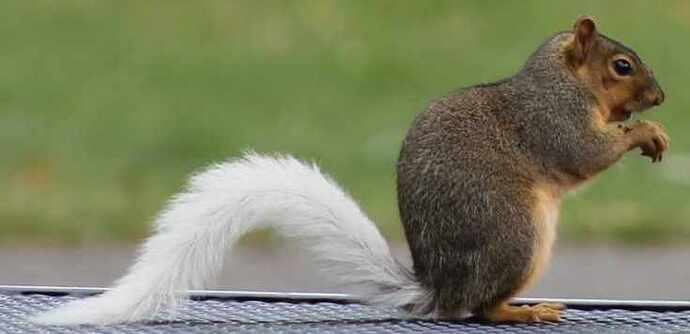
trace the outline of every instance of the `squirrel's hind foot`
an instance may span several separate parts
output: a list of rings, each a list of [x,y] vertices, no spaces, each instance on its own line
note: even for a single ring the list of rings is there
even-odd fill
[[[531,305],[515,306],[504,303],[491,311],[487,312],[485,316],[489,321],[496,322],[512,322],[533,323],[549,321],[550,322],[560,322],[565,305],[557,303],[542,303],[535,305]]]

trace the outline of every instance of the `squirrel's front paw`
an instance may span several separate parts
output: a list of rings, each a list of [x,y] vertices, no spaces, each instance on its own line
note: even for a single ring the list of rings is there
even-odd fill
[[[670,138],[660,123],[648,121],[638,121],[629,129],[629,133],[637,137],[636,144],[635,146],[639,146],[642,151],[641,155],[650,157],[653,162],[659,162],[662,160],[663,154],[669,148]]]

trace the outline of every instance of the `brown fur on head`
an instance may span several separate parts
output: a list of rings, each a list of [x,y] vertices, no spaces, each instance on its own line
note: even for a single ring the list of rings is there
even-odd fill
[[[586,84],[597,100],[598,108],[606,120],[611,122],[628,120],[632,112],[640,112],[662,103],[664,99],[664,93],[656,81],[650,68],[644,64],[636,53],[623,45],[597,32],[596,25],[592,18],[583,16],[576,20],[573,30],[573,36],[564,49],[566,60],[574,75],[580,80]]]

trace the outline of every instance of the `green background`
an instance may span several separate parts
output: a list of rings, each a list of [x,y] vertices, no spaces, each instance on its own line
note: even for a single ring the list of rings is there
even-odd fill
[[[253,148],[261,152],[288,152],[317,162],[345,186],[392,240],[401,237],[395,203],[394,166],[401,139],[415,114],[423,109],[428,100],[463,86],[500,79],[516,72],[531,52],[550,34],[570,28],[577,15],[595,15],[601,31],[633,47],[652,68],[667,95],[666,104],[641,117],[664,122],[672,138],[672,149],[661,165],[652,165],[634,153],[565,202],[561,227],[562,237],[574,240],[610,239],[634,242],[690,241],[690,155],[688,75],[690,68],[690,2],[686,1],[500,1],[25,1],[7,0],[0,4],[0,242],[85,243],[131,240],[143,237],[164,201],[183,186],[187,176],[198,168]]]

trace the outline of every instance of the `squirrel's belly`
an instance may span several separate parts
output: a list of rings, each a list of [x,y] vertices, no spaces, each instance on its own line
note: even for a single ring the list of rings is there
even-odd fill
[[[552,247],[556,237],[557,225],[560,208],[560,196],[548,186],[538,186],[534,188],[535,202],[533,206],[533,222],[536,234],[534,250],[530,263],[530,267],[527,278],[522,286],[519,290],[524,290],[531,287],[541,276],[548,265],[550,260]]]

